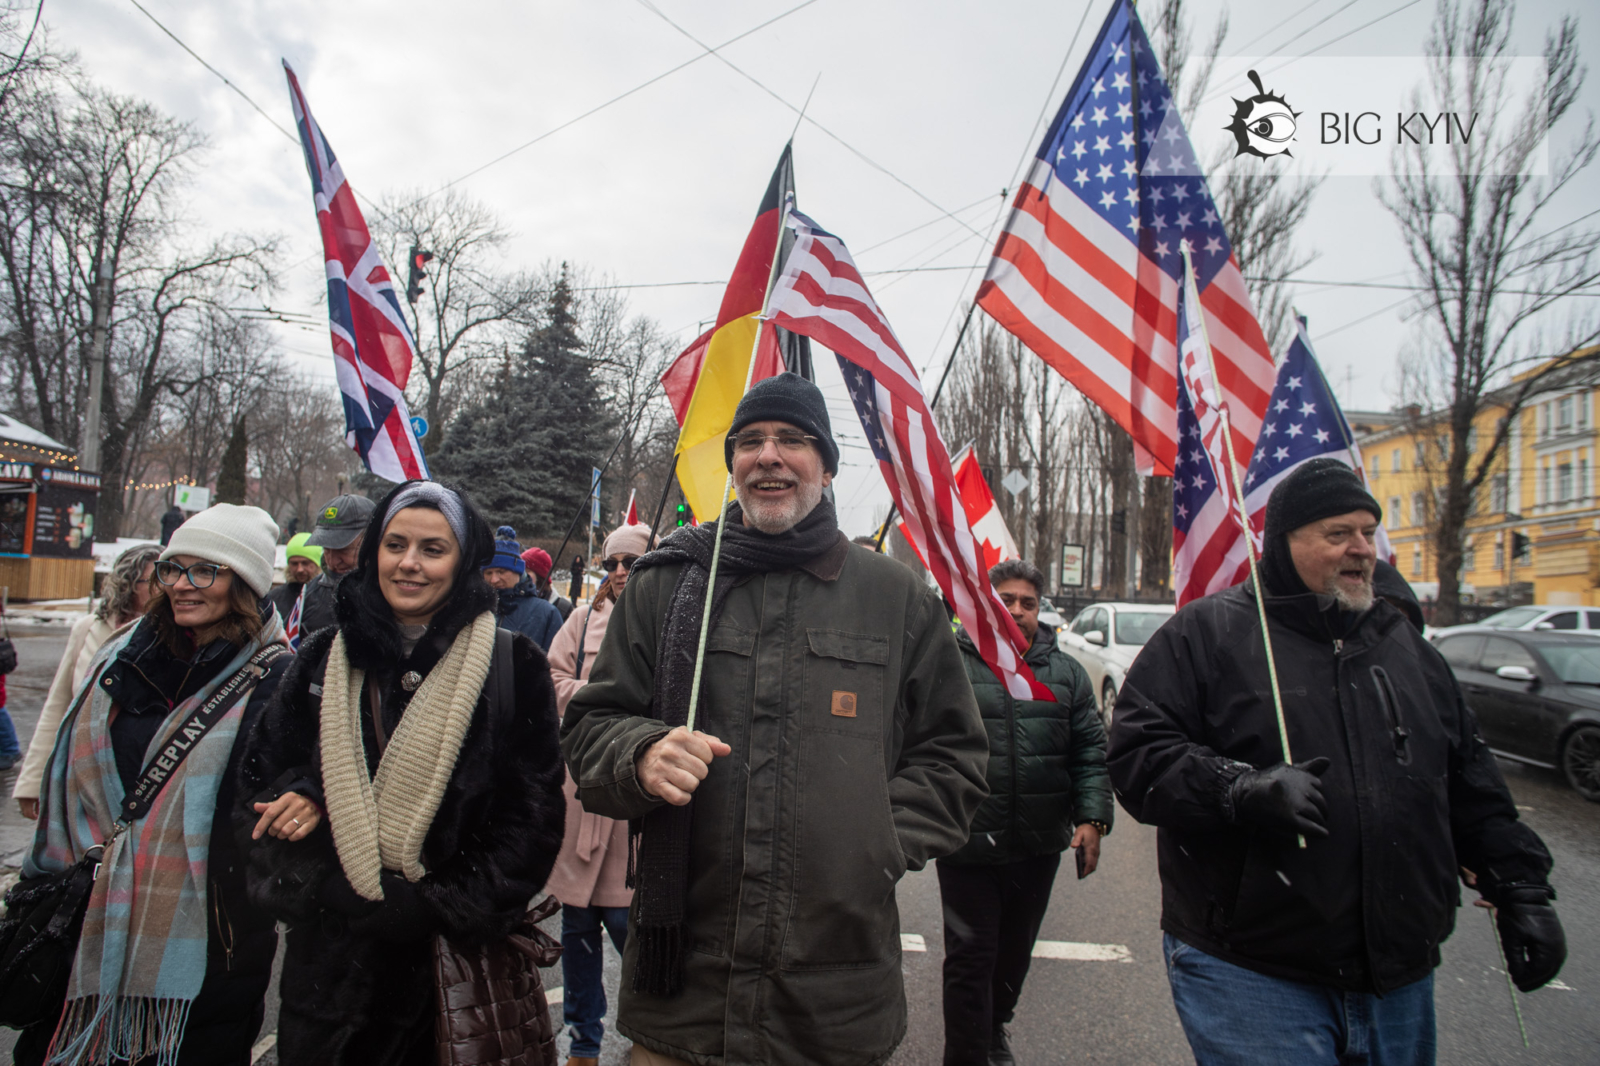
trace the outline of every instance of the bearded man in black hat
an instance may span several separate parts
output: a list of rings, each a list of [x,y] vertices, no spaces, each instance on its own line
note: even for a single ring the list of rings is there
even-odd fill
[[[903,875],[961,847],[985,790],[985,732],[941,598],[902,565],[848,540],[824,491],[838,469],[838,454],[821,391],[804,378],[787,373],[756,384],[740,402],[724,449],[739,502],[728,510],[710,603],[710,623],[694,732],[685,728],[716,524],[682,529],[633,566],[587,684],[569,703],[563,726],[564,753],[585,810],[634,821],[639,833],[618,1029],[635,1041],[633,1064],[867,1065],[888,1059],[907,1025],[895,885]]]
[[[1494,906],[1512,977],[1524,992],[1554,979],[1565,957],[1565,939],[1551,902],[1550,855],[1536,834],[1524,824],[1444,660],[1393,605],[1373,595],[1374,536],[1383,511],[1352,470],[1335,459],[1316,459],[1299,466],[1274,489],[1267,506],[1261,580],[1293,765],[1283,758],[1255,591],[1249,582],[1186,605],[1146,643],[1117,698],[1107,764],[1120,801],[1137,820],[1157,826],[1166,960],[1174,1002],[1198,1064],[1417,1065],[1434,1062],[1433,973],[1460,902],[1459,875]]]

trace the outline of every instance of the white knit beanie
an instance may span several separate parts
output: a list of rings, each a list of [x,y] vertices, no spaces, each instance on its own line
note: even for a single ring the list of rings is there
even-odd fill
[[[229,566],[257,595],[264,596],[272,589],[273,566],[279,527],[265,511],[257,507],[219,503],[192,516],[174,532],[160,559],[165,560],[180,555],[194,556],[206,561]]]
[[[608,535],[603,544],[603,559],[616,554],[630,554],[641,556],[649,552],[650,527],[641,524],[619,526]]]

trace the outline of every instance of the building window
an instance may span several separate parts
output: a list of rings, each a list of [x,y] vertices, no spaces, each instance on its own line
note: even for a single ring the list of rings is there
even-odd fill
[[[1401,472],[1402,466],[1401,453],[1401,449],[1397,448],[1392,450],[1391,459],[1391,472],[1396,473]]]
[[[1538,437],[1543,438],[1550,436],[1551,406],[1548,402],[1537,406]]]
[[[1374,454],[1370,461],[1370,466],[1369,481],[1375,481],[1380,473],[1381,463],[1381,458]]]
[[[1569,462],[1558,464],[1556,471],[1556,501],[1565,503],[1573,498],[1573,465]]]
[[[1426,518],[1426,504],[1424,492],[1414,492],[1411,496],[1409,519],[1411,525],[1424,525]]]
[[[1471,572],[1475,570],[1475,564],[1476,552],[1475,547],[1470,546],[1464,549],[1462,568],[1464,572]]]
[[[1515,553],[1515,560],[1518,565],[1526,565],[1531,563],[1531,538],[1524,536],[1521,541],[1521,550]]]
[[[1509,509],[1508,492],[1508,477],[1504,474],[1495,474],[1491,481],[1491,499],[1490,508],[1493,513],[1503,513]]]
[[[1589,466],[1587,456],[1578,458],[1577,467],[1577,479],[1575,485],[1576,495],[1579,500],[1586,500],[1591,494],[1591,485],[1589,477]]]
[[[1466,450],[1469,455],[1476,452],[1478,440],[1476,427],[1474,426],[1469,429],[1466,440]]]
[[[1426,446],[1424,440],[1419,440],[1415,442],[1414,451],[1414,464],[1420,467],[1426,463]]]
[[[1547,460],[1541,465],[1538,486],[1538,503],[1543,504],[1551,501],[1551,467]]]
[[[1494,568],[1497,572],[1505,570],[1505,547],[1500,534],[1497,534],[1497,539],[1493,550]]]
[[[1387,513],[1389,522],[1393,525],[1397,525],[1402,522],[1402,510],[1401,497],[1392,495],[1389,499]]]
[[[1422,573],[1423,557],[1422,548],[1419,546],[1413,546],[1411,572],[1413,577],[1420,577]]]
[[[1556,433],[1567,433],[1572,431],[1574,424],[1574,398],[1570,396],[1559,398],[1556,405]]]

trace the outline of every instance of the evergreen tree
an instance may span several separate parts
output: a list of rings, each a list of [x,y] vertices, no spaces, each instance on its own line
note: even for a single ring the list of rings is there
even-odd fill
[[[215,502],[241,505],[245,504],[247,487],[247,459],[248,441],[245,416],[241,414],[235,422],[232,435],[221,460],[216,486]]]
[[[525,536],[562,536],[589,495],[591,469],[606,458],[616,427],[579,334],[566,265],[547,299],[542,326],[529,335],[498,390],[458,411],[430,464],[437,477],[456,483],[470,495],[493,524],[512,524]]]

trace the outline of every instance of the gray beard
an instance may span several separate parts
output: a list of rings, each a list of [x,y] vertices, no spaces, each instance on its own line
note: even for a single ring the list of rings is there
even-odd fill
[[[742,508],[746,524],[764,533],[771,535],[781,534],[791,529],[812,512],[821,500],[822,490],[820,483],[803,483],[798,484],[793,503],[786,505],[750,499],[743,484],[735,487],[736,498]]]
[[[1333,590],[1329,593],[1338,605],[1343,609],[1360,613],[1369,610],[1373,605],[1375,598],[1370,578],[1359,592],[1351,592],[1337,584],[1337,577]]]

